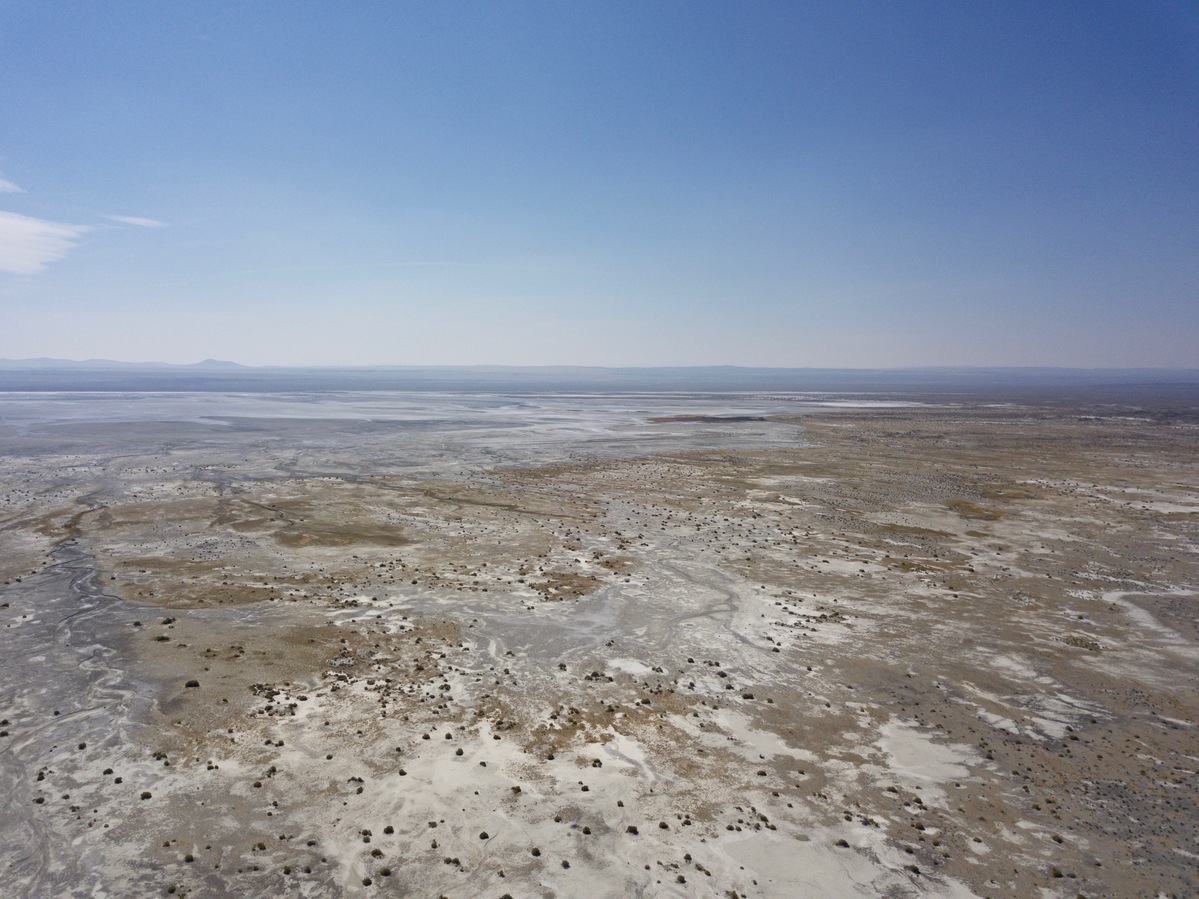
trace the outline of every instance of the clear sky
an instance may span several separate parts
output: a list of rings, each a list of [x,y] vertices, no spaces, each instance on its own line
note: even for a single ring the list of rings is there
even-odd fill
[[[505,364],[854,366],[958,365],[1199,366],[1199,3],[1177,2],[619,2],[76,2],[0,0],[0,355],[192,362],[211,356],[251,364]]]

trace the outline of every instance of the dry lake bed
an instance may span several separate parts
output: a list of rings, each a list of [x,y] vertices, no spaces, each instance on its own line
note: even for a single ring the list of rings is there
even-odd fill
[[[894,401],[784,394],[513,395],[356,392],[272,394],[0,394],[0,892],[3,896],[411,896],[415,897],[1192,896],[1199,894],[1199,423],[1196,411],[1100,402],[931,397]]]

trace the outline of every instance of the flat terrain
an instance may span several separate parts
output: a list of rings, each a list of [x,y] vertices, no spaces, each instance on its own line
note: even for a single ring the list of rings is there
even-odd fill
[[[415,897],[1184,896],[1199,894],[1199,423],[1192,411],[1058,403],[825,403],[791,395],[539,397],[351,393],[334,395],[0,395],[0,886],[3,896],[411,896]]]

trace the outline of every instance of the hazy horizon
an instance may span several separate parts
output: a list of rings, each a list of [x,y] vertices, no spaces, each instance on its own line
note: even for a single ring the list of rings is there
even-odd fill
[[[0,393],[90,393],[142,397],[157,393],[314,395],[345,392],[440,393],[491,395],[702,395],[785,396],[799,402],[855,397],[882,400],[1032,402],[1078,402],[1169,410],[1182,414],[1199,408],[1199,369],[1107,369],[987,367],[831,368],[778,368],[719,366],[630,367],[465,365],[461,366],[324,366],[252,367],[214,360],[182,365],[106,361],[0,360]]]
[[[62,367],[109,367],[122,369],[181,368],[220,370],[334,370],[338,371],[394,369],[433,370],[501,370],[552,371],[556,370],[599,371],[707,371],[728,370],[750,372],[782,371],[787,372],[853,372],[876,373],[899,372],[1003,372],[1020,373],[1053,372],[1074,373],[1101,372],[1124,373],[1149,372],[1199,373],[1199,367],[1162,365],[1114,366],[938,364],[890,366],[783,366],[726,364],[654,365],[561,364],[534,364],[479,362],[457,363],[324,363],[300,361],[287,364],[248,364],[234,360],[209,357],[193,361],[168,362],[159,359],[133,360],[95,357],[80,359],[41,356],[16,358],[0,357],[0,367],[35,370]]]

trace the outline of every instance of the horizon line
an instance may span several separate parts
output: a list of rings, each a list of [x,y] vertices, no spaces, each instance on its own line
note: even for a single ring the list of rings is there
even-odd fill
[[[51,369],[55,365],[84,366],[106,366],[140,368],[241,369],[255,371],[304,370],[342,371],[353,370],[406,369],[413,370],[446,369],[565,370],[582,371],[666,371],[727,369],[744,371],[847,372],[956,371],[1167,372],[1184,372],[1199,373],[1199,366],[1153,365],[1094,366],[1046,364],[918,364],[879,366],[846,365],[842,366],[814,365],[747,365],[732,363],[644,364],[611,365],[607,364],[538,363],[530,364],[481,362],[477,363],[273,363],[253,364],[210,358],[195,362],[135,361],[98,358],[76,359],[49,357],[0,357],[0,366],[8,364]]]

